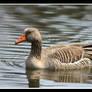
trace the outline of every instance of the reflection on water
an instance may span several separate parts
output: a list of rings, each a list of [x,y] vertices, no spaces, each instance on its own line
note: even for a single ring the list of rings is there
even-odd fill
[[[41,87],[39,88],[45,87],[49,87],[53,88],[57,87],[61,88],[66,87],[92,87],[92,69],[88,69],[79,71],[56,71],[36,70],[33,71],[29,70],[25,70],[25,62],[29,54],[30,50],[30,43],[22,43],[18,45],[14,45],[15,40],[20,36],[23,31],[24,28],[29,27],[35,27],[39,29],[41,33],[43,40],[43,48],[44,48],[58,44],[69,44],[67,43],[86,41],[92,43],[92,5],[0,5],[0,62],[0,88],[20,88],[37,87]]]
[[[29,86],[30,88],[35,87],[40,87],[41,84],[42,87],[51,87],[55,86],[58,87],[59,86],[64,87],[62,86],[66,87],[70,87],[65,84],[62,83],[86,83],[88,82],[84,81],[88,79],[88,76],[85,76],[85,74],[89,74],[90,70],[89,68],[85,68],[87,69],[79,70],[66,70],[68,71],[64,70],[63,71],[57,70],[58,71],[43,70],[26,70],[27,78],[28,78]],[[49,84],[49,82],[45,84],[46,83],[42,83],[40,84],[40,79],[49,80],[49,81],[53,81],[53,83]]]
[[[40,87],[40,70],[26,70],[26,72],[29,84],[29,87],[38,87],[36,88]]]

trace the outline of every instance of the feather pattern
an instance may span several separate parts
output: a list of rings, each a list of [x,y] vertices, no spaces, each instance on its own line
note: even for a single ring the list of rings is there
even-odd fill
[[[58,45],[54,47],[55,46],[51,47],[47,48],[48,49],[43,50],[42,54],[42,58],[45,60],[43,61],[46,65],[47,62],[47,67],[54,69],[79,69],[89,66],[91,62],[91,58],[90,57],[92,56],[89,56],[89,53],[92,53],[92,50],[91,52],[86,49],[86,50],[82,47],[84,46],[83,42],[81,45],[81,43],[77,43],[77,45],[73,43],[73,44],[64,45],[63,47],[62,44],[60,49],[60,45]],[[85,45],[88,45],[86,42]]]

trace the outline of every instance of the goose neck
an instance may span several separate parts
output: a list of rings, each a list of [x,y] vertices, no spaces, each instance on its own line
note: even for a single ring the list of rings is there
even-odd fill
[[[40,41],[36,40],[32,42],[31,49],[31,53],[34,57],[39,58],[41,58],[41,54],[42,44]]]

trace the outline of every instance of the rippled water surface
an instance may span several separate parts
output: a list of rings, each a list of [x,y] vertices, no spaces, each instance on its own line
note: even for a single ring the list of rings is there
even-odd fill
[[[39,29],[41,33],[43,40],[43,48],[44,48],[58,44],[66,44],[75,42],[79,42],[83,41],[92,42],[92,6],[90,5],[85,5],[87,6],[81,5],[0,5],[0,88],[27,88],[31,87],[44,88],[66,88],[70,87],[72,88],[77,87],[77,88],[81,87],[85,88],[87,87],[92,88],[92,69],[79,70],[69,71],[56,71],[38,70],[30,71],[28,70],[26,74],[25,66],[25,62],[29,54],[30,50],[30,43],[22,43],[18,45],[14,45],[15,40],[23,33],[23,29],[27,27],[35,27]]]

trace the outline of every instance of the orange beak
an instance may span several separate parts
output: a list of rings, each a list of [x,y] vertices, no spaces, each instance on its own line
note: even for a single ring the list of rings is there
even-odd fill
[[[23,35],[19,38],[17,38],[19,39],[15,41],[15,45],[16,44],[26,41],[26,35],[25,34],[21,34]]]

